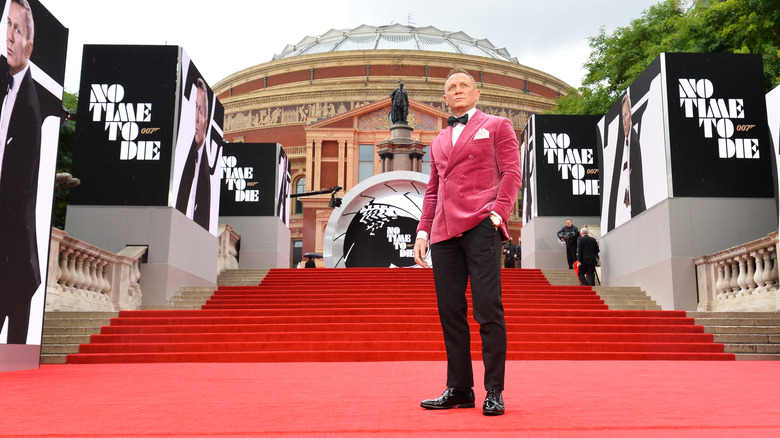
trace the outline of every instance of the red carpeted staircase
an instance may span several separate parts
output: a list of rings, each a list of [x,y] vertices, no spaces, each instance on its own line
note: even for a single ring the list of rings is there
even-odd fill
[[[67,363],[196,362],[272,362],[446,360],[438,316],[431,269],[352,268],[348,269],[272,269],[259,286],[220,287],[201,310],[124,311],[88,343],[81,345],[78,354],[68,356]],[[523,269],[502,270],[503,299],[508,333],[508,360],[623,360],[627,359],[696,360],[734,360],[734,354],[724,353],[724,348],[682,311],[611,311],[591,288],[575,286],[551,286],[539,270]],[[472,320],[472,343],[474,360],[481,359],[478,325]]]

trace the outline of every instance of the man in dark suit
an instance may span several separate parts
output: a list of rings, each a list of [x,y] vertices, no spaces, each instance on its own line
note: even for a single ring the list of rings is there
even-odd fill
[[[576,259],[576,246],[579,235],[579,231],[570,218],[567,218],[564,226],[557,232],[557,236],[560,241],[564,243],[566,250],[568,269],[573,269],[573,264]]]
[[[598,243],[594,238],[590,236],[587,228],[583,227],[580,231],[580,236],[577,240],[577,259],[580,263],[578,277],[581,285],[586,285],[595,286],[595,268],[597,263],[599,251]]]
[[[195,124],[195,134],[182,174],[176,202],[176,208],[204,228],[209,231],[210,221],[211,176],[212,170],[208,163],[208,158],[205,153],[204,147],[209,118],[208,109],[207,87],[204,81],[198,77],[197,86]]]
[[[484,383],[487,393],[483,406],[483,415],[500,415],[504,413],[503,396],[507,339],[501,294],[501,241],[509,238],[506,222],[512,211],[521,183],[518,141],[509,119],[484,114],[475,107],[480,93],[472,76],[465,70],[453,69],[446,80],[444,99],[454,114],[448,124],[431,143],[431,173],[424,199],[414,250],[415,262],[426,268],[425,256],[430,245],[438,307],[447,354],[447,388],[440,398],[422,401],[421,406],[428,409],[471,408],[475,406],[474,383],[467,312],[468,308],[465,292],[470,278],[474,318],[479,323],[485,372]]]
[[[638,133],[632,128],[632,102],[627,92],[622,98],[621,113],[622,129],[619,133],[615,156],[608,209],[608,222],[607,227],[608,231],[615,228],[619,209],[624,211],[623,217],[632,218],[646,209],[643,185],[642,157]]]
[[[0,233],[0,285],[0,331],[8,317],[8,343],[26,344],[32,298],[41,282],[35,220],[41,140],[41,117],[37,93],[29,67],[29,60],[32,53],[34,32],[33,18],[27,0],[14,0],[10,5],[7,23],[8,71],[2,90],[4,95],[0,119]]]

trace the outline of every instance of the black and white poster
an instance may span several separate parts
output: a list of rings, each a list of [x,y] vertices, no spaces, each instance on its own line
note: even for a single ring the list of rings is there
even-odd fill
[[[36,0],[2,1],[2,21],[7,24],[6,42],[0,50],[0,88],[3,94],[0,109],[0,285],[0,344],[35,345],[34,349],[39,353],[42,336],[55,171],[61,119],[68,30]],[[6,360],[16,360],[5,353],[11,345],[0,345],[0,369],[5,369]],[[38,367],[38,354],[29,356],[29,367]]]
[[[774,186],[776,191],[778,186],[778,181],[780,181],[780,152],[780,86],[772,90],[766,95],[767,117],[770,140],[773,146],[772,150],[775,176],[775,182]],[[778,208],[780,211],[780,204]]]
[[[289,163],[281,145],[277,143],[228,143],[223,146],[220,209],[220,216],[279,216],[289,227],[289,180],[290,176]]]
[[[531,141],[535,164],[529,179],[534,179],[530,186],[538,188],[534,194],[535,212],[538,216],[599,216],[600,185],[599,178],[597,133],[596,126],[599,116],[535,115],[528,121],[532,126],[534,135]]]
[[[73,161],[73,175],[81,180],[79,188],[70,193],[70,205],[89,205],[167,206],[173,147],[178,55],[179,49],[175,46],[136,46],[84,45],[78,107],[79,119],[76,128]]]
[[[178,126],[175,144],[173,171],[171,187],[171,206],[175,208],[216,236],[218,227],[221,165],[224,111],[223,107],[185,51],[181,49],[180,78],[180,97],[178,111]]]
[[[762,55],[708,53],[663,53],[668,97],[669,145],[671,153],[672,195],[676,197],[773,197],[770,149],[767,128]]]
[[[527,224],[537,215],[534,202],[535,195],[534,191],[536,186],[535,181],[535,163],[534,142],[533,115],[522,131],[520,141],[520,146],[522,166],[522,190],[523,196],[522,215],[523,223]]]
[[[606,233],[625,223],[654,205],[669,197],[669,187],[667,179],[667,152],[664,122],[663,87],[660,58],[656,58],[627,89],[598,123],[598,132],[602,158],[601,197],[601,230]]]

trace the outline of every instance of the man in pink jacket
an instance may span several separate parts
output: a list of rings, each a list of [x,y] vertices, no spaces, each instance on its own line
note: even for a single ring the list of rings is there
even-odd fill
[[[474,384],[467,313],[468,308],[465,292],[470,278],[474,317],[479,324],[485,370],[484,383],[487,393],[483,406],[483,415],[500,415],[504,413],[503,396],[507,339],[501,295],[500,273],[502,240],[508,240],[506,221],[510,216],[521,184],[519,144],[511,122],[505,118],[487,115],[475,108],[480,93],[472,76],[465,70],[453,69],[446,80],[444,99],[454,115],[431,144],[431,174],[423,202],[423,208],[414,249],[415,259],[420,266],[427,267],[426,259],[429,243],[439,312],[448,357],[447,388],[440,398],[422,401],[421,406],[428,409],[471,408],[475,406]]]

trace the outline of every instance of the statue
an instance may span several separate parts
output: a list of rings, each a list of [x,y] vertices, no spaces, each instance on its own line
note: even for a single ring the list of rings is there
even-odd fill
[[[393,124],[407,124],[408,110],[409,105],[407,92],[404,88],[404,83],[399,80],[399,88],[395,89],[391,94],[391,106],[390,119]]]

